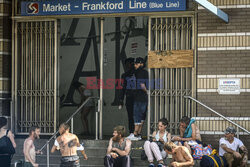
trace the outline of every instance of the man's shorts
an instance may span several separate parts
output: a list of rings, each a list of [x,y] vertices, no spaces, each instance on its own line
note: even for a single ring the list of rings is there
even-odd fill
[[[245,154],[241,154],[242,158],[240,159],[234,159],[234,157],[232,153],[225,153],[223,156],[226,160],[228,163],[232,163],[232,166],[240,166],[241,163],[243,159],[244,155]]]
[[[135,125],[138,125],[142,123],[140,122],[144,119],[144,115],[147,108],[147,102],[134,102],[134,113],[133,111],[134,121]]]
[[[75,155],[76,156],[71,156],[63,157],[61,158],[61,162],[60,167],[80,167],[79,158],[79,157]]]

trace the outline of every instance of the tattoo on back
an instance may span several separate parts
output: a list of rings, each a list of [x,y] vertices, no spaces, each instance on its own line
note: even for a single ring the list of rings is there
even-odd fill
[[[76,146],[77,146],[77,140],[76,139],[72,139],[72,140],[68,142],[68,147],[70,148]]]

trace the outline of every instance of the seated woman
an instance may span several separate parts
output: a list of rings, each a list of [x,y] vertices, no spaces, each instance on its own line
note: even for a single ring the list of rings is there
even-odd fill
[[[158,167],[163,167],[163,157],[164,159],[167,155],[163,148],[164,144],[165,143],[170,141],[171,139],[171,134],[166,131],[167,125],[168,127],[168,123],[167,119],[163,118],[158,121],[158,131],[154,131],[152,135],[153,139],[152,138],[152,142],[148,141],[145,142],[144,147],[145,153],[147,156],[149,163],[149,167],[155,167],[154,163],[153,165],[154,157],[155,157],[158,162]]]
[[[190,118],[186,116],[184,116],[180,121],[180,137],[176,136],[175,135],[172,139],[172,141],[178,141],[178,142],[180,146],[183,145],[187,147],[191,154],[191,150],[190,145],[198,144],[202,144],[201,139],[201,137],[199,129],[197,125],[193,123],[195,122],[195,120]]]

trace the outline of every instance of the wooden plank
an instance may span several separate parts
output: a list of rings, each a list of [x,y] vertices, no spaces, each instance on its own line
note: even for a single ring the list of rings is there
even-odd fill
[[[193,67],[193,50],[173,50],[171,51],[149,51],[148,54],[148,68],[178,68]]]

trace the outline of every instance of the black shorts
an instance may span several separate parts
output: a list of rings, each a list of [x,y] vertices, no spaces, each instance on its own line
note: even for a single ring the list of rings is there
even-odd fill
[[[60,167],[80,167],[79,158],[78,156],[66,156],[61,158],[61,162]]]

